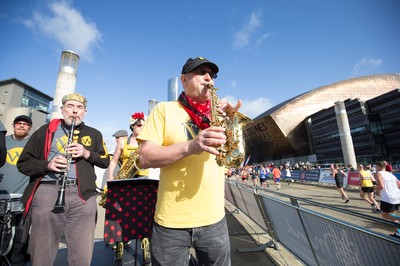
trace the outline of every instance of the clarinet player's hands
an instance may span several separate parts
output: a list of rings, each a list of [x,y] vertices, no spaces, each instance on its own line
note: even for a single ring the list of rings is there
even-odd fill
[[[55,156],[52,160],[51,159],[48,163],[47,167],[49,171],[54,172],[62,172],[67,166],[67,160],[64,156],[60,155],[57,155],[59,156]]]
[[[67,153],[71,155],[73,159],[82,157],[86,159],[89,158],[90,154],[90,151],[86,150],[83,145],[78,143],[73,142],[67,146]]]

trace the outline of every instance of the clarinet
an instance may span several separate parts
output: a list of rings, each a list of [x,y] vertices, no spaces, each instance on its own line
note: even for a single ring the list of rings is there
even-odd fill
[[[65,205],[65,197],[66,181],[72,160],[72,155],[67,153],[65,150],[64,156],[65,156],[67,160],[67,164],[66,168],[64,168],[62,173],[58,180],[60,185],[58,191],[58,195],[54,208],[63,208]],[[65,148],[66,149],[68,145],[72,143],[75,125],[75,118],[72,118],[70,133],[69,132],[68,140],[67,144]]]

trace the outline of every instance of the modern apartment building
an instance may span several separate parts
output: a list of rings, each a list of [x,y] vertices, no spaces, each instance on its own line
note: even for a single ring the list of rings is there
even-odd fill
[[[32,118],[33,124],[32,132],[48,122],[50,118],[50,104],[53,100],[53,98],[15,78],[0,81],[0,118],[7,130],[7,134],[10,134],[13,130],[12,124],[15,117],[19,115],[26,115]]]

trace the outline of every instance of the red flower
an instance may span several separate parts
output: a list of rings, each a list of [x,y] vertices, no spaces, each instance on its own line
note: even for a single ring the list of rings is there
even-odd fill
[[[141,113],[137,112],[135,113],[131,116],[131,117],[136,120],[139,119],[145,120],[144,119],[144,114],[142,111]]]

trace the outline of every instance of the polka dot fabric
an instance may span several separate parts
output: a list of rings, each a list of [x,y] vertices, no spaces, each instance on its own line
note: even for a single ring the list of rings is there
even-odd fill
[[[104,242],[108,244],[122,241],[126,242],[133,239],[142,239],[145,237],[150,237],[152,228],[156,202],[157,198],[157,194],[158,180],[136,180],[128,179],[126,180],[119,180],[107,182],[107,199],[105,207],[106,211],[105,215],[104,234]]]

